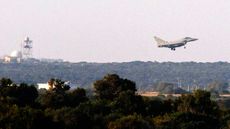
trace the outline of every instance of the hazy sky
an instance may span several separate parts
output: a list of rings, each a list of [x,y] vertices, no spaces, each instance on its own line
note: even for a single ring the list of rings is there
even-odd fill
[[[230,0],[138,0],[0,0],[0,56],[8,54],[13,50],[20,49],[20,45],[26,35],[31,37],[34,42],[33,56],[37,58],[59,58],[74,62],[84,61],[95,62],[123,62],[139,60],[144,61],[197,61],[202,62],[225,61],[230,62]],[[157,48],[156,43],[153,39],[155,35],[161,37],[166,40],[175,40],[187,36],[199,38],[198,41],[189,43],[186,49],[180,47],[175,51],[165,48]]]

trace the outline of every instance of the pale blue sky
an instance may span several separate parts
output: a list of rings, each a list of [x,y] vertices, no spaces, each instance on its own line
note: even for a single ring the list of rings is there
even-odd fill
[[[34,42],[34,57],[41,58],[59,58],[74,62],[84,61],[95,62],[124,62],[137,60],[146,61],[197,61],[202,62],[225,61],[230,62],[230,0],[145,0],[0,0],[0,55],[2,56],[16,49],[20,49],[20,44],[26,35],[31,37]],[[175,40],[187,36],[199,38],[198,41],[189,43],[186,49],[182,48],[178,48],[175,52],[165,48],[157,48],[156,44],[152,37],[155,35],[167,40]]]

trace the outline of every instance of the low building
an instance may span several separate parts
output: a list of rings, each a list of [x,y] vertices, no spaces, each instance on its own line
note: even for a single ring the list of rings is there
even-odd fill
[[[55,84],[54,80],[50,79],[52,80],[50,80],[46,83],[37,83],[37,89],[41,89],[52,90],[54,87],[55,89]],[[71,89],[74,89],[78,88],[77,84],[73,84],[69,82],[71,81],[68,81],[64,82],[64,85],[66,85],[70,86]]]
[[[52,86],[48,83],[38,83],[37,85],[37,89],[44,89],[48,90],[52,88]]]
[[[9,55],[4,56],[3,61],[5,63],[20,63],[22,60],[22,52],[20,51],[14,50],[16,51],[14,51]]]

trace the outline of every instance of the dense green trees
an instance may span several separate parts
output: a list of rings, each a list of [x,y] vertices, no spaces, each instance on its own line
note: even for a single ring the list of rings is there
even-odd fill
[[[79,104],[88,100],[88,98],[86,96],[86,92],[85,90],[81,88],[78,88],[71,91],[65,92],[56,92],[56,90],[46,91],[45,93],[41,93],[37,99],[36,101],[42,106],[44,107],[55,108],[60,108],[66,106],[75,107],[79,105]]]
[[[80,86],[84,87],[91,86],[92,83],[101,78],[106,74],[110,73],[114,73],[119,74],[122,78],[127,78],[135,82],[137,86],[137,89],[146,90],[150,90],[156,87],[160,82],[164,82],[171,83],[177,86],[178,82],[181,81],[182,87],[186,85],[186,90],[188,85],[193,86],[193,85],[206,86],[210,83],[214,81],[218,81],[222,83],[228,83],[230,76],[230,63],[225,62],[207,63],[185,62],[180,63],[166,62],[161,63],[157,62],[144,62],[136,61],[132,62],[116,63],[91,63],[81,62],[77,63],[61,62],[62,63],[55,62],[51,63],[47,62],[40,62],[38,61],[34,63],[25,62],[20,64],[10,64],[0,63],[0,77],[7,77],[13,79],[15,82],[20,83],[25,82],[30,84],[34,84],[44,82],[53,77],[58,78],[62,80],[68,80]],[[166,91],[170,90],[169,86]]]
[[[78,89],[75,89],[70,92],[68,92],[68,98],[67,103],[68,101],[68,106],[75,107],[79,105],[81,103],[88,101],[88,96],[87,98],[85,89],[81,88],[76,88]]]
[[[135,83],[129,80],[120,78],[118,75],[114,74],[109,74],[106,76],[101,80],[99,80],[94,83],[94,87],[97,98],[98,96],[101,99],[107,99],[112,100],[120,95],[121,91],[122,92],[128,91],[133,93],[131,94],[135,94],[136,88]]]
[[[128,115],[130,116],[125,116],[121,118],[116,120],[109,123],[108,128],[109,129],[152,129],[153,127],[149,121],[144,120],[141,116],[135,115]]]
[[[11,79],[7,78],[1,78],[0,82],[0,86],[4,87],[7,86],[11,86],[13,83]]]
[[[16,105],[1,105],[0,108],[0,128],[3,129],[48,129],[53,128],[58,129],[62,129],[64,128],[60,128],[60,124],[58,124],[58,122],[53,121],[50,117],[46,116],[43,111],[39,109],[35,109],[30,107],[20,107]]]
[[[13,86],[7,84],[0,87],[0,95],[2,100],[8,103],[16,104],[20,106],[28,106],[26,105],[33,106],[35,103],[35,101],[38,96],[38,92],[36,88],[32,85],[30,85],[30,86],[24,83],[23,83],[18,86],[14,84],[15,85],[11,85]]]
[[[115,74],[109,74],[104,77],[93,84],[95,94],[88,96],[86,90],[82,88],[78,88],[70,90],[68,85],[57,79],[51,79],[51,81],[57,88],[53,87],[52,89],[42,92],[38,92],[34,86],[23,83],[21,84],[15,84],[9,79],[5,78],[1,80],[0,93],[0,129],[48,129],[52,128],[59,129],[179,129],[227,129],[230,124],[230,111],[221,109],[216,103],[210,99],[210,92],[199,90],[196,91],[191,94],[186,94],[175,99],[163,99],[147,97],[143,97],[137,94],[135,83],[127,79],[124,79]]]
[[[61,94],[70,89],[70,86],[63,81],[59,79],[53,79],[53,78],[48,81],[48,82],[51,87],[50,89],[56,93],[61,93]]]
[[[196,114],[200,114],[209,115],[218,116],[219,112],[219,108],[215,102],[211,101],[210,97],[210,92],[200,90],[196,90],[192,95],[182,95],[182,97],[178,98],[177,102],[178,104],[178,110],[182,112],[191,112]]]
[[[154,124],[156,129],[193,129],[220,129],[221,125],[220,126],[220,122],[217,118],[210,116],[200,114],[196,114],[189,112],[174,112],[174,113],[163,115],[165,116],[158,116],[154,118],[153,117]]]

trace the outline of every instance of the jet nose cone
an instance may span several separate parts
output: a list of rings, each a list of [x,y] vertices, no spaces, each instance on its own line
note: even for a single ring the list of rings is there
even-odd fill
[[[194,39],[191,39],[191,41],[195,41],[199,39],[196,38],[192,38]]]

